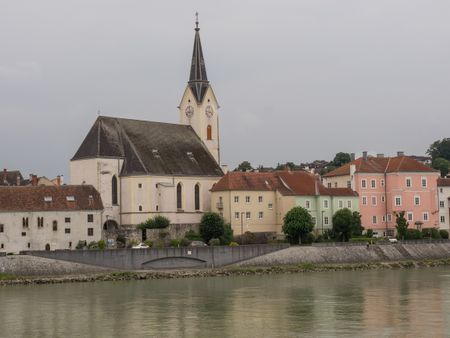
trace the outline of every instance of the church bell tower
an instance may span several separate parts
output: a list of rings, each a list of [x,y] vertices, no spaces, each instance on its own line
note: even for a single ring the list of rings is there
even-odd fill
[[[216,98],[211,86],[208,81],[199,32],[200,31],[197,12],[194,45],[189,80],[181,101],[179,106],[180,114],[180,123],[191,126],[204,143],[216,161],[220,164],[219,129],[219,123],[218,112],[219,106]]]

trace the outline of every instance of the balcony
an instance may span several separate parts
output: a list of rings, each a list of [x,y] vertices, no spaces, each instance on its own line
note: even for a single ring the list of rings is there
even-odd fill
[[[223,202],[217,202],[216,204],[216,208],[219,210],[223,210]]]

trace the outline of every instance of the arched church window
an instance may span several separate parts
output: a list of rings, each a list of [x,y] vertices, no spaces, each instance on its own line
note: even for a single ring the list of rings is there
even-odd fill
[[[177,188],[177,209],[182,209],[182,187],[181,183],[178,183]]]
[[[212,127],[213,126],[209,125],[207,127],[207,140],[212,140]]]
[[[194,194],[195,208],[196,212],[198,210],[200,210],[200,188],[199,184],[196,184],[194,190]]]
[[[116,176],[113,176],[112,179],[112,203],[113,205],[117,205],[118,203],[118,195],[117,184],[117,180]]]

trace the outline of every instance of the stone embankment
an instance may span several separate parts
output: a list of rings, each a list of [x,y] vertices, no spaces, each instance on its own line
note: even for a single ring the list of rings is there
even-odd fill
[[[24,255],[13,255],[11,256],[0,257],[0,273],[15,276],[59,276],[68,275],[89,274],[110,271],[113,269],[106,269],[101,267],[63,261]]]
[[[323,246],[293,246],[282,250],[257,257],[238,263],[241,266],[265,266],[282,265],[303,264],[307,263],[314,264],[333,264],[366,263],[404,261],[406,260],[413,261],[444,259],[450,258],[450,241],[445,242],[433,243],[423,243],[405,244],[397,243],[378,245],[373,245]]]

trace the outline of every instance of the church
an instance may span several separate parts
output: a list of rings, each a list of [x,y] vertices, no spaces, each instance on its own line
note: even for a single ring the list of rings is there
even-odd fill
[[[104,230],[113,230],[119,226],[131,227],[157,215],[168,217],[172,224],[195,224],[199,222],[204,211],[211,210],[210,188],[224,175],[220,163],[220,155],[218,101],[208,80],[197,21],[196,23],[194,45],[189,80],[179,105],[179,124],[173,124],[103,116],[99,116],[70,162],[70,174],[71,184],[92,184],[100,193],[104,206]]]

